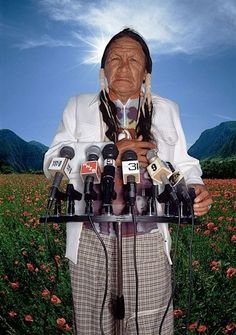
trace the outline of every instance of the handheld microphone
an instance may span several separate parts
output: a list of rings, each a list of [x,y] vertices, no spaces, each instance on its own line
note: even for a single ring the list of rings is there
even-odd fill
[[[123,180],[123,184],[127,184],[128,180],[128,177],[133,176],[133,178],[136,183],[140,183],[140,176],[139,163],[137,159],[137,154],[132,150],[126,150],[123,154],[121,159],[122,161],[122,170]]]
[[[73,148],[68,146],[64,146],[60,151],[60,157],[54,158],[52,160],[50,164],[48,169],[52,176],[54,176],[53,182],[51,187],[49,191],[47,207],[47,210],[50,210],[53,202],[56,197],[56,195],[62,179],[69,179],[72,169],[69,163],[70,160],[74,158],[75,153]]]
[[[102,153],[104,161],[104,167],[103,171],[101,187],[102,199],[103,208],[105,212],[109,212],[109,210],[112,200],[116,198],[116,194],[114,190],[114,186],[115,168],[116,168],[115,161],[118,156],[119,152],[116,145],[112,143],[105,145],[102,151]]]
[[[172,186],[176,191],[179,201],[182,201],[187,203],[187,205],[192,206],[192,200],[189,193],[184,177],[180,171],[174,169],[174,168],[170,162],[167,162],[167,163],[170,167],[172,171],[172,173],[170,177],[169,176],[169,180]]]
[[[86,157],[87,161],[81,164],[80,170],[80,174],[84,182],[84,197],[86,201],[89,200],[95,200],[97,196],[97,195],[93,189],[93,185],[95,184],[99,184],[101,179],[101,171],[98,162],[99,156],[100,158],[101,151],[99,147],[95,145],[91,145],[86,151]]]
[[[135,204],[136,196],[136,183],[140,183],[140,178],[139,163],[137,159],[137,154],[132,150],[128,150],[123,153],[123,154],[121,158],[122,164],[123,184],[127,185],[126,192],[127,201],[131,206]]]
[[[166,164],[158,157],[158,153],[157,149],[152,149],[147,151],[146,157],[149,163],[150,163],[147,167],[148,172],[150,176],[153,181],[159,184],[164,184],[164,186],[167,182],[168,184],[167,179],[172,173]]]
[[[158,153],[157,149],[152,149],[147,152],[146,156],[149,163],[150,163],[147,168],[148,172],[150,176],[153,181],[164,185],[164,191],[159,195],[158,195],[157,199],[160,203],[165,202],[169,200],[173,202],[176,206],[179,206],[179,201],[175,190],[168,179],[172,174],[171,170],[168,167],[158,156],[157,151]]]
[[[101,171],[98,162],[98,160],[101,154],[101,151],[99,147],[95,145],[93,145],[86,149],[86,159],[87,161],[82,163],[80,167],[80,174],[82,178],[83,182],[85,182],[85,181],[88,176],[93,177],[93,183],[95,184],[99,184],[101,179]]]

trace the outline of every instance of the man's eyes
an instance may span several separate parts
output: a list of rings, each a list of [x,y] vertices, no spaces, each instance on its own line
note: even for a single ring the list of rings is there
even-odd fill
[[[119,61],[122,59],[119,57],[112,57],[108,60],[111,61]],[[138,59],[132,57],[132,58],[127,59],[131,62],[138,63],[139,63]]]
[[[119,63],[117,62],[122,62],[123,58],[117,55],[113,55],[115,56],[110,56],[107,60],[107,62],[110,62],[108,63],[112,62],[112,63],[114,62]],[[128,62],[132,64],[140,64],[140,60],[136,57],[135,57],[131,56],[133,57],[128,57]]]
[[[138,62],[138,60],[137,59],[132,57],[133,58],[128,59],[132,62]]]

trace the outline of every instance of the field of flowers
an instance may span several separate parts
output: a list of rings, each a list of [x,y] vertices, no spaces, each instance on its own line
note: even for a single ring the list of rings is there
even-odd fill
[[[50,242],[50,251],[46,242],[44,225],[39,223],[39,217],[44,214],[49,184],[43,175],[28,174],[0,175],[0,334],[28,334],[32,335],[41,334],[49,335],[64,334],[73,334],[72,319],[72,307],[70,284],[67,261],[64,257],[65,239],[65,227],[61,224],[48,224],[47,235]],[[236,179],[207,179],[205,182],[213,195],[214,203],[208,215],[202,218],[200,225],[194,227],[193,236],[191,225],[180,227],[175,268],[176,276],[176,289],[174,306],[175,326],[175,335],[186,334],[205,334],[209,335],[230,334],[236,334],[236,233]],[[192,274],[189,270],[189,261],[190,247],[192,255]],[[177,227],[173,225],[171,229],[174,242]],[[190,292],[190,282],[192,282],[192,288]],[[186,327],[186,320],[189,321]]]

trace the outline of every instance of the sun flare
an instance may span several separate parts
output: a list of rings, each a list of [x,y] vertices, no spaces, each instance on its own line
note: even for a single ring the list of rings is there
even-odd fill
[[[83,58],[83,64],[100,64],[103,53],[106,46],[109,40],[109,37],[105,37],[102,32],[99,37],[99,35],[90,37],[86,39],[81,37],[79,38],[88,46],[90,47],[85,50],[84,49],[85,55]]]

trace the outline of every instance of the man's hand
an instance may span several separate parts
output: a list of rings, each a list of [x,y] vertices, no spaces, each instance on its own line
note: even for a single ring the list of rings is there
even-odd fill
[[[205,185],[199,184],[192,184],[188,186],[194,187],[196,196],[194,200],[194,206],[193,204],[194,213],[196,216],[200,216],[206,214],[208,211],[213,201],[212,198]]]
[[[119,151],[119,154],[116,161],[117,166],[121,166],[121,157],[124,152],[129,149],[135,151],[138,157],[139,162],[142,167],[146,167],[148,164],[148,162],[146,158],[146,154],[148,150],[156,148],[156,146],[153,142],[142,141],[143,138],[144,137],[140,136],[136,139],[123,139],[119,141],[116,142],[116,145]]]

